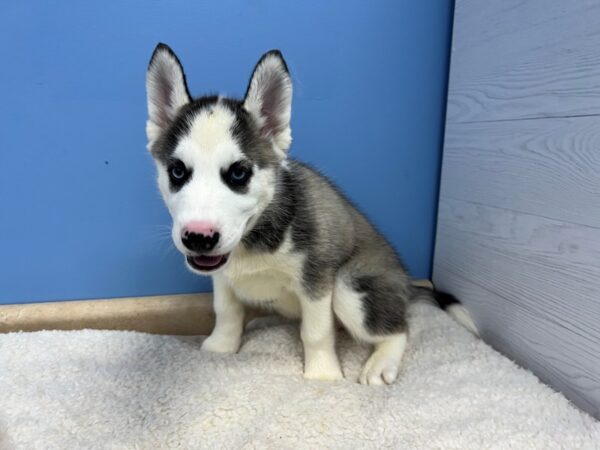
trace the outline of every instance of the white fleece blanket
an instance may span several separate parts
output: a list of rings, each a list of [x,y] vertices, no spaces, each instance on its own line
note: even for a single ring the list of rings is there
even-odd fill
[[[274,319],[255,321],[246,333],[239,355],[209,355],[200,350],[201,337],[191,338],[108,331],[51,331],[0,335],[0,449],[149,449],[168,448],[347,449],[370,448],[418,449],[554,449],[600,448],[600,424],[571,405],[566,399],[468,333],[445,314],[429,305],[422,304],[412,307],[411,343],[397,384],[389,387],[366,387],[355,382],[369,350],[340,335],[339,351],[347,380],[335,383],[305,381],[302,377],[301,347],[297,325]]]

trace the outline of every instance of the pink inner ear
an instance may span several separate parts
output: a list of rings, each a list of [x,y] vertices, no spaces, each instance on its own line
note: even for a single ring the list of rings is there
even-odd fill
[[[170,114],[172,110],[172,102],[173,90],[172,86],[162,70],[157,76],[157,80],[155,81],[157,90],[157,99],[153,102],[156,108],[157,116],[157,124],[162,128],[166,128],[169,124],[171,120]]]
[[[285,88],[281,75],[274,71],[264,75],[261,81],[265,86],[262,97],[261,108],[261,114],[265,119],[261,132],[267,136],[272,136],[280,132],[283,126],[279,117],[282,111],[283,92]]]
[[[177,58],[170,49],[161,48],[157,48],[150,64],[147,75],[147,85],[149,102],[152,106],[150,113],[150,120],[156,124],[159,128],[166,129],[175,118],[178,108],[191,100],[188,92],[184,74],[180,63]]]

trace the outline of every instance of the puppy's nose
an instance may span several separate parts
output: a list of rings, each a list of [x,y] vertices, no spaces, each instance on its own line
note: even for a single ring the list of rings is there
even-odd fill
[[[212,224],[208,222],[192,222],[187,224],[182,231],[182,242],[185,247],[190,250],[198,253],[202,253],[210,251],[215,248],[221,235],[216,231],[216,227]]]

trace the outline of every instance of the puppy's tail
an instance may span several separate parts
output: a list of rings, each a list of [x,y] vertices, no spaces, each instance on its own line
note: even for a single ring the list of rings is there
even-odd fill
[[[480,337],[479,332],[469,312],[460,302],[456,297],[451,294],[439,291],[432,287],[414,286],[414,291],[413,302],[424,301],[432,304],[438,306],[445,311],[456,321],[477,337]]]

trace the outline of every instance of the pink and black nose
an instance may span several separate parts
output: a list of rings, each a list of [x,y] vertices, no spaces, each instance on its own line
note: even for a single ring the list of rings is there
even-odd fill
[[[219,241],[220,235],[213,224],[206,222],[191,222],[184,227],[182,231],[182,242],[185,247],[190,250],[197,253],[203,253],[208,252],[214,249]]]

